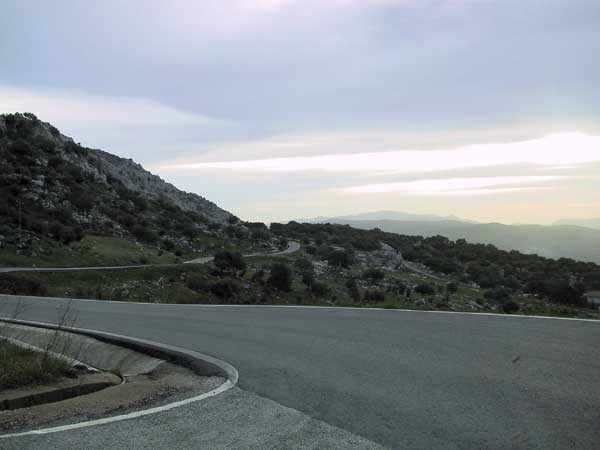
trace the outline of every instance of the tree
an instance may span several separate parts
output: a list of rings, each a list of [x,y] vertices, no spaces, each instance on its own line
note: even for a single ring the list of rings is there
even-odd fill
[[[228,251],[224,250],[216,253],[214,257],[214,264],[217,269],[222,273],[229,271],[236,272],[245,270],[246,266],[244,259],[240,252],[236,252]]]
[[[272,286],[279,290],[287,292],[291,291],[292,285],[292,271],[286,264],[282,263],[274,263],[271,268],[271,272],[269,281]]]

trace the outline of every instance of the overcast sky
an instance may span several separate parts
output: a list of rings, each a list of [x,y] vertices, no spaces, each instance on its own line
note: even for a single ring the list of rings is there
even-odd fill
[[[133,159],[183,189],[201,194],[245,219],[266,221],[323,215],[328,216],[384,209],[457,216],[484,221],[548,223],[563,217],[600,217],[600,3],[596,0],[537,1],[317,0],[153,1],[149,0],[53,1],[3,0],[0,15],[0,112],[31,111],[83,144]]]

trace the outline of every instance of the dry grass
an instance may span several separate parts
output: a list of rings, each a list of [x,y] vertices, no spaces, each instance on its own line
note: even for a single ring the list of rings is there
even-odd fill
[[[0,389],[8,389],[50,382],[65,376],[73,376],[75,373],[67,361],[53,357],[47,354],[20,347],[11,343],[4,339],[0,339]]]

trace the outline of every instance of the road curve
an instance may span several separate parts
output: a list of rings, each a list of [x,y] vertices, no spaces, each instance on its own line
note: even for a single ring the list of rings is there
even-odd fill
[[[140,264],[137,265],[103,266],[73,267],[0,267],[0,273],[19,272],[56,272],[73,271],[96,270],[120,270],[136,268],[153,267],[163,267],[176,265],[178,264]],[[260,253],[255,253],[244,255],[244,257],[267,256],[277,256],[290,254],[300,250],[300,244],[297,242],[290,242],[285,250]],[[184,264],[204,264],[214,260],[214,256],[207,256],[184,262]]]
[[[71,306],[78,314],[78,326],[138,337],[205,353],[227,361],[239,370],[241,389],[268,398],[393,449],[592,449],[600,440],[600,382],[600,322],[487,315],[325,308],[140,304],[96,301],[72,301]],[[19,318],[49,322],[57,322],[66,300],[29,298],[22,301],[25,307]],[[16,301],[7,296],[0,298],[4,307],[0,315],[6,315]]]

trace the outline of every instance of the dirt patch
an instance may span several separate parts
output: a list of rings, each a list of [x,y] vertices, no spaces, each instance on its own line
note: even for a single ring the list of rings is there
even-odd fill
[[[115,386],[109,387],[100,391],[54,403],[44,404],[26,408],[8,411],[0,411],[0,432],[15,432],[60,425],[122,414],[164,404],[210,391],[225,381],[219,377],[200,377],[188,369],[168,363],[164,363],[149,374],[126,377],[126,383]]]

